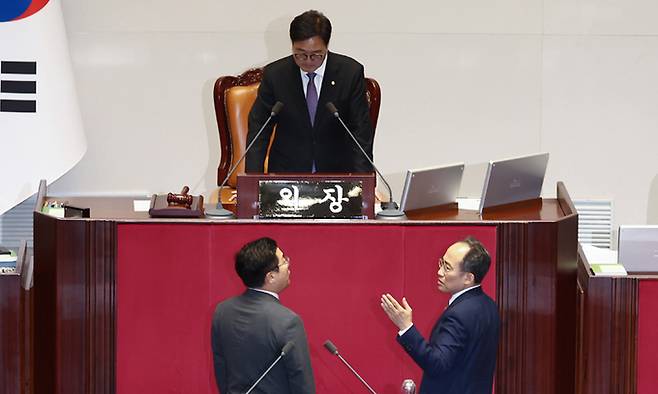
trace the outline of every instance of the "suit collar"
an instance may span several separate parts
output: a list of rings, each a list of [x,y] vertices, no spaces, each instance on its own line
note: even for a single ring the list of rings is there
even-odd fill
[[[341,82],[336,79],[339,74],[339,64],[337,61],[337,55],[329,51],[327,57],[327,62],[324,74],[318,103],[318,107],[315,122],[315,128],[321,127],[324,122],[330,121],[335,121],[334,117],[329,112],[326,108],[326,104],[333,101],[335,105],[337,84]]]
[[[280,301],[279,299],[272,295],[262,291],[257,290],[252,288],[247,288],[243,294],[244,296],[252,298],[257,298],[266,301],[271,301],[279,303]]]
[[[450,307],[451,307],[469,298],[475,297],[483,294],[483,292],[481,286],[476,286],[478,287],[472,287],[468,289],[464,292],[457,296],[449,306]]]
[[[279,295],[276,293],[269,291],[257,288],[249,288],[249,290],[253,290],[254,291],[259,292],[270,295],[275,298],[278,299],[279,299]]]
[[[335,74],[337,70],[337,65],[336,61],[337,59],[337,55],[331,52],[328,52],[327,55],[324,77],[331,76],[335,75]]]
[[[292,108],[305,109],[307,108],[306,102],[306,98],[304,94],[303,84],[302,79],[300,75],[300,69],[295,62],[293,56],[289,55],[287,58],[288,62],[288,77],[290,81],[292,90],[293,88],[294,90],[293,98],[294,102],[292,103],[285,103],[283,104],[288,105]],[[307,115],[306,117],[308,120],[307,127],[310,128],[311,127],[310,120]]]

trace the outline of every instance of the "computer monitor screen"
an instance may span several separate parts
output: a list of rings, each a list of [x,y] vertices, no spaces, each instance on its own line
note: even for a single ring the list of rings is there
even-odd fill
[[[619,227],[618,240],[618,263],[623,265],[628,273],[636,272],[649,273],[653,273],[658,272],[658,225],[623,225]]]
[[[402,194],[400,210],[407,211],[449,204],[455,202],[460,187],[464,169],[464,163],[457,163],[450,165],[409,170],[408,169]]]
[[[486,208],[539,198],[540,196],[549,156],[547,152],[520,157],[491,161],[488,166],[480,202],[480,214]]]

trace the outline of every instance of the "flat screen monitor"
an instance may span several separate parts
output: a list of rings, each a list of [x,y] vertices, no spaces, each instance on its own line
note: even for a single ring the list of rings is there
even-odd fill
[[[618,263],[623,265],[628,273],[632,272],[653,273],[658,272],[658,225],[623,225],[619,227],[618,238]]]
[[[490,161],[487,170],[479,207],[480,214],[487,208],[529,200],[536,199],[540,197],[549,156],[548,152],[519,157]]]
[[[408,211],[454,203],[458,194],[464,170],[464,163],[456,163],[456,164],[418,169],[411,169],[407,171],[401,201],[401,211]]]

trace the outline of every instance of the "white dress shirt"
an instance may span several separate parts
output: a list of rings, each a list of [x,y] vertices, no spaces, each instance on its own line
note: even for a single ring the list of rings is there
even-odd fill
[[[329,53],[327,52],[321,65],[313,72],[317,75],[314,78],[314,82],[319,100],[323,77],[325,72],[328,55]],[[304,93],[304,97],[306,97],[307,91],[307,87],[309,80],[308,74],[300,68],[300,72],[301,76],[303,89]]]

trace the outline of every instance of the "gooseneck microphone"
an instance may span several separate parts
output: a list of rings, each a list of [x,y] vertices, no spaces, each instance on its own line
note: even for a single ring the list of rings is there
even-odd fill
[[[294,341],[288,341],[283,347],[280,354],[275,360],[267,369],[245,393],[245,394],[249,394],[257,385],[268,373],[278,362],[280,359],[289,353],[291,349],[294,345]]]
[[[230,170],[220,186],[218,194],[218,202],[215,209],[206,210],[205,215],[208,217],[219,219],[225,219],[234,218],[234,214],[230,211],[224,208],[221,202],[221,193],[223,188],[226,184],[231,176],[235,171],[243,160],[254,143],[272,119],[274,117],[280,112],[284,105],[281,101],[277,101],[272,108],[270,115],[252,140],[249,144],[240,158]]]
[[[377,394],[368,384],[354,369],[340,354],[336,346],[329,340],[325,341],[324,346],[330,353],[337,356],[349,369],[361,382],[372,394]]]
[[[342,119],[335,105],[331,102],[327,102],[326,107],[333,116],[337,118],[340,123],[347,132],[354,142],[382,180],[387,188],[389,195],[389,203],[382,203],[383,210],[376,215],[376,219],[403,220],[407,219],[406,215],[398,209],[398,205],[393,200],[393,194],[390,186],[384,177],[380,172],[374,163]]]

